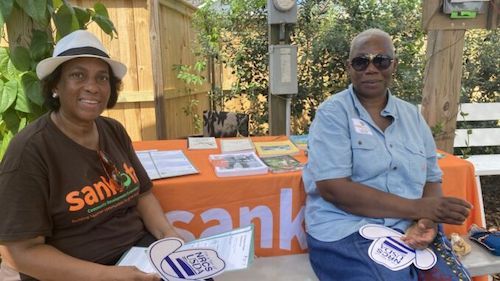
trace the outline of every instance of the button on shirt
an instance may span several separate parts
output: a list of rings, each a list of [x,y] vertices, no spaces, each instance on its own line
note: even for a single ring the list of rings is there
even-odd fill
[[[429,127],[415,106],[394,96],[388,90],[388,102],[380,115],[392,118],[392,122],[383,132],[378,128],[353,92],[352,84],[347,89],[329,98],[319,106],[315,118],[310,127],[308,141],[308,162],[303,171],[303,180],[307,195],[305,216],[307,232],[319,241],[337,241],[359,230],[361,226],[369,223],[382,224],[389,227],[405,230],[411,222],[407,220],[389,218],[381,219],[362,217],[345,212],[321,197],[316,186],[316,181],[348,177],[353,181],[386,192],[410,199],[421,198],[425,182],[440,182],[442,174],[437,162],[435,144]]]

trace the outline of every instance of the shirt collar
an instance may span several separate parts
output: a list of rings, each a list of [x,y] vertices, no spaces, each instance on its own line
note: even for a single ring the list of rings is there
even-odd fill
[[[391,116],[395,119],[399,118],[398,117],[396,106],[395,98],[392,94],[390,90],[388,88],[387,92],[388,96],[388,101],[385,108],[382,110],[381,115],[385,117],[387,116]],[[368,113],[359,100],[356,95],[354,91],[353,86],[351,83],[348,88],[351,96],[353,100],[354,106],[358,112],[359,116],[364,119],[369,117]]]

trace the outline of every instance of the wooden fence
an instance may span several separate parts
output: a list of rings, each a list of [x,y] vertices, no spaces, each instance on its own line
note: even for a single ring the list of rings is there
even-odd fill
[[[196,8],[183,0],[100,0],[108,9],[110,17],[118,32],[118,39],[112,39],[98,28],[96,24],[89,25],[89,30],[97,35],[101,39],[113,58],[120,60],[128,66],[128,72],[123,81],[123,87],[116,107],[107,111],[103,114],[116,119],[124,125],[133,140],[139,140],[170,139],[184,137],[196,133],[192,116],[186,116],[183,109],[194,99],[200,101],[195,111],[201,116],[202,111],[208,108],[208,85],[190,89],[184,82],[177,78],[177,74],[172,68],[177,64],[193,65],[196,59],[191,48],[195,34],[191,25],[191,17]],[[71,3],[81,7],[92,7],[95,0],[75,0]]]

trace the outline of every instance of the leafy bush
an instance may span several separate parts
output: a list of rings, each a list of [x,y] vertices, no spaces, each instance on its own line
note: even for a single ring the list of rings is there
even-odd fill
[[[299,47],[298,62],[298,94],[292,98],[292,133],[306,133],[318,105],[327,97],[345,88],[350,83],[346,73],[345,62],[348,57],[350,41],[356,34],[368,28],[375,27],[385,30],[393,37],[399,62],[398,68],[391,88],[394,94],[415,104],[421,102],[423,83],[423,72],[425,65],[425,35],[421,25],[421,1],[407,0],[376,1],[372,0],[299,0],[298,21],[292,34],[292,42]],[[253,135],[267,134],[268,108],[267,102],[268,88],[268,33],[266,0],[227,0],[223,6],[217,1],[207,1],[195,16],[195,25],[198,29],[199,54],[208,56],[231,67],[236,78],[230,93],[221,92],[218,98],[225,101],[235,97],[243,97],[250,103],[244,107],[246,113],[252,115],[250,129]],[[474,30],[467,32],[463,82],[465,98],[478,93],[485,100],[498,99],[498,63],[500,50],[498,46],[498,31],[482,31]]]
[[[106,7],[100,3],[96,3],[92,9],[85,9],[73,6],[66,1],[58,0],[0,0],[0,35],[4,37],[4,26],[7,32],[9,48],[0,47],[0,156],[1,159],[12,137],[29,123],[47,111],[43,106],[43,99],[41,95],[41,86],[35,72],[38,62],[51,56],[55,42],[60,38],[77,29],[85,29],[92,22],[96,22],[103,31],[112,36],[117,33],[109,17]],[[54,25],[56,30],[52,30],[51,21]]]

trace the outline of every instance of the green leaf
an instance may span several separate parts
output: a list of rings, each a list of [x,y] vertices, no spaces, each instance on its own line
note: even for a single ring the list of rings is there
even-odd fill
[[[18,91],[17,96],[15,107],[14,107],[16,111],[24,112],[25,113],[31,113],[31,109],[29,101],[24,90],[22,86],[20,87],[18,87]]]
[[[14,135],[12,132],[8,131],[7,133],[3,135],[2,142],[0,148],[0,159],[3,158],[3,154],[4,155],[7,148]]]
[[[48,22],[46,15],[47,4],[47,0],[16,0],[17,3],[21,8],[23,10],[35,21],[45,26]]]
[[[11,55],[11,58],[12,62],[17,69],[21,71],[26,71],[30,70],[31,66],[31,62],[32,62],[29,50],[24,47],[20,46],[17,46],[13,51]]]
[[[1,94],[0,105],[0,113],[3,113],[7,111],[7,110],[14,102],[16,100],[18,88],[17,85],[17,81],[13,80],[10,80],[3,85],[3,89]]]
[[[1,47],[3,48],[0,48],[0,79],[6,72],[7,74],[8,66],[7,68],[10,59],[9,56],[8,50],[9,49]]]
[[[52,0],[52,3],[53,9],[57,10],[59,8],[63,5],[63,0]]]
[[[96,13],[97,14],[105,18],[109,19],[109,15],[107,9],[102,3],[98,2],[94,4],[94,10]]]
[[[42,91],[40,82],[34,72],[25,72],[21,77],[21,83],[23,90],[30,101],[39,106],[43,106],[44,100],[43,96],[42,95]]]
[[[45,58],[50,56],[50,50],[52,46],[51,41],[51,40],[46,32],[38,30],[34,30],[33,33],[31,44],[30,46],[31,56],[34,61],[39,61]]]
[[[79,29],[79,25],[78,20],[76,17],[74,9],[71,5],[65,2],[57,11],[53,19],[55,23],[57,30],[57,34],[58,38],[61,38],[75,30]]]
[[[100,15],[97,14],[92,17],[92,18],[105,33],[111,36],[113,35],[113,31],[115,31],[115,28],[113,24],[109,18],[104,17]]]
[[[79,27],[80,29],[84,29],[85,28],[87,23],[90,21],[90,17],[91,17],[90,13],[87,9],[83,9],[79,7],[73,7],[77,19],[79,23]]]
[[[12,11],[14,0],[0,0],[0,9],[3,19],[6,20],[8,19]],[[2,24],[1,26],[3,26],[3,22]]]
[[[15,134],[17,133],[19,128],[20,120],[16,111],[12,109],[10,109],[8,110],[2,114],[2,118],[4,121],[6,125],[7,130]]]
[[[15,67],[11,59],[9,59],[9,60],[7,63],[7,71],[4,73],[3,73],[5,77],[9,80],[17,80],[19,75],[20,75],[20,71]]]

